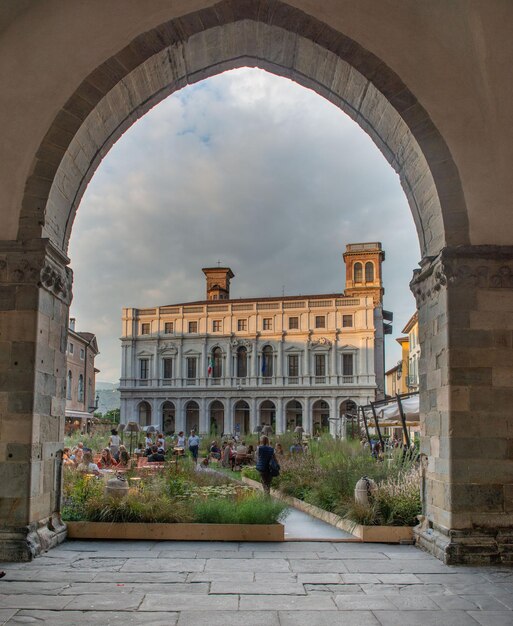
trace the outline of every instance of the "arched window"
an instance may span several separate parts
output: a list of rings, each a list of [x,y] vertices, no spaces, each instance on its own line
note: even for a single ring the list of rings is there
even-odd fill
[[[67,381],[66,396],[67,400],[71,400],[72,398],[72,372],[68,370]]]
[[[212,354],[213,369],[212,374],[213,378],[222,378],[222,353],[221,348],[217,347],[213,349]]]
[[[365,265],[365,283],[374,282],[374,266],[372,262],[367,262]]]
[[[360,262],[356,262],[358,263],[355,263],[353,268],[354,278],[354,282],[357,283],[361,283],[363,280],[363,270],[362,265]]]
[[[151,407],[149,403],[144,401],[139,404],[139,426],[147,426],[151,425]]]
[[[237,349],[237,378],[243,378],[247,377],[247,349],[242,346]]]
[[[84,399],[84,381],[83,376],[84,375],[80,374],[78,382],[78,401],[83,403]]]
[[[269,377],[273,377],[273,350],[271,346],[268,345],[263,348],[262,352],[261,365],[261,370],[262,376]]]

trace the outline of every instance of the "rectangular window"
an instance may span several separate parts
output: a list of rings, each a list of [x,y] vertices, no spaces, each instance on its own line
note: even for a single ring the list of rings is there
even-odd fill
[[[354,374],[354,355],[352,354],[343,354],[343,376],[353,376]]]
[[[272,318],[264,318],[263,321],[263,330],[272,330]]]
[[[70,354],[74,354],[74,344],[70,342],[69,345],[69,352]]]
[[[150,323],[142,323],[141,326],[141,335],[149,335],[150,333]]]
[[[172,334],[174,331],[174,323],[172,322],[165,322],[164,329],[165,334]]]
[[[166,379],[171,379],[172,377],[172,365],[173,361],[172,358],[164,358],[163,361],[163,378]]]
[[[215,332],[221,332],[222,330],[222,320],[213,320],[212,325],[212,331]]]
[[[147,380],[149,377],[149,359],[140,359],[140,379],[143,380]]]
[[[195,379],[197,376],[197,358],[195,357],[188,357],[186,361],[187,365],[187,378],[190,379]]]
[[[247,331],[247,319],[239,319],[237,323],[237,330],[240,331]]]
[[[196,321],[189,321],[188,326],[188,332],[191,333],[197,333],[198,331],[198,322]]]
[[[82,347],[80,350],[80,359],[83,360],[85,359],[85,351]]]
[[[345,327],[353,327],[353,316],[351,315],[343,315],[342,318],[342,326]]]
[[[315,355],[315,376],[319,376],[318,377],[327,375],[326,374],[326,359],[324,354],[319,354]]]
[[[289,329],[299,329],[299,318],[297,317],[289,317]]]
[[[298,377],[299,375],[299,356],[297,355],[288,355],[288,376],[291,377]]]
[[[324,328],[326,327],[325,316],[315,316],[315,328]]]

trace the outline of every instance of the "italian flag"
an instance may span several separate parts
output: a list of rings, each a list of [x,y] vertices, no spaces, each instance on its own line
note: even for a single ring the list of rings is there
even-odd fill
[[[208,368],[207,373],[209,378],[211,376],[213,372],[214,362],[213,357],[211,356],[208,363]]]

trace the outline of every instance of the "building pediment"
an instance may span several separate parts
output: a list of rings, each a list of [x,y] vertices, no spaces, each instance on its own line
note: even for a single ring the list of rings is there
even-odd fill
[[[356,351],[359,349],[355,346],[350,344],[347,344],[339,347],[339,351],[344,352]]]
[[[191,348],[183,352],[183,355],[186,356],[200,356],[201,353],[197,350]]]
[[[236,351],[239,347],[244,347],[249,352],[251,352],[253,348],[253,343],[251,340],[243,339],[235,339],[230,342],[232,343],[231,344],[232,350]]]
[[[171,344],[162,344],[159,349],[159,353],[163,355],[176,355],[177,353],[177,349],[175,345]]]
[[[138,352],[137,351],[137,356],[140,357],[152,357],[153,355],[153,353],[147,350],[142,350]]]

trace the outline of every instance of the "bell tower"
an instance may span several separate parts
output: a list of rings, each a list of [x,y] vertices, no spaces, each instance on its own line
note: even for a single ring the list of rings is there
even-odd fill
[[[382,277],[382,263],[385,259],[385,253],[380,242],[369,242],[367,243],[361,243],[347,244],[343,257],[346,267],[346,277],[344,294],[347,296],[372,296],[374,305],[382,304],[384,292]]]
[[[224,267],[216,267],[212,268],[203,268],[202,270],[206,277],[206,300],[228,300],[230,297],[230,279],[234,277],[234,275],[230,268]]]

